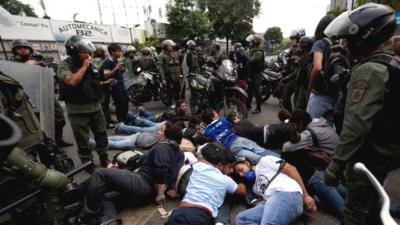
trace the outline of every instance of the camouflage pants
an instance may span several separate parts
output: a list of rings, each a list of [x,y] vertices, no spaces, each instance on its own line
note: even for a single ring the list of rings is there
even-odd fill
[[[54,107],[55,125],[55,139],[56,143],[58,143],[62,140],[63,132],[63,128],[66,123],[64,115],[64,112],[59,102],[55,99],[54,102]]]
[[[78,153],[81,160],[83,162],[90,160],[93,158],[91,150],[89,148],[89,128],[94,135],[94,138],[96,142],[96,150],[99,156],[105,155],[108,144],[106,129],[106,124],[103,112],[102,110],[96,112],[88,113],[69,114],[69,117],[75,139],[77,143],[78,147]]]

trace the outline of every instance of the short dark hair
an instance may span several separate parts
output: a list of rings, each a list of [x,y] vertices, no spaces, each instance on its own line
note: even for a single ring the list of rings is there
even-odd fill
[[[235,158],[234,157],[228,149],[226,149],[224,145],[223,145],[217,141],[213,141],[201,149],[201,153],[205,160],[213,164],[214,165],[216,165],[220,163],[224,165],[235,162]]]
[[[98,58],[102,58],[103,60],[106,56],[106,54],[104,50],[105,49],[100,48],[97,48],[94,53],[93,57]]]
[[[113,54],[111,53],[114,52],[118,50],[122,50],[121,46],[115,43],[112,43],[107,46],[107,47],[109,54]]]
[[[302,110],[297,110],[293,112],[291,118],[290,117],[290,122],[295,123],[299,123],[299,122],[303,123],[304,126],[307,126],[312,120],[311,116],[306,111]]]
[[[176,142],[180,143],[182,139],[182,128],[177,125],[170,122],[166,122],[165,125],[165,129],[164,133],[166,138],[170,140],[176,141]]]
[[[317,26],[314,35],[314,41],[320,40],[321,39],[325,37],[324,31],[329,24],[333,21],[335,17],[333,15],[329,15],[329,14],[322,17]]]
[[[186,101],[182,99],[180,99],[176,101],[175,108],[176,109],[182,105],[184,103],[186,103]]]
[[[211,123],[214,116],[214,114],[215,110],[211,108],[207,108],[202,112],[201,116],[201,120],[207,125]]]
[[[278,113],[278,118],[281,122],[285,122],[285,120],[290,119],[291,115],[291,113],[286,109],[281,109]]]
[[[300,138],[298,134],[296,129],[292,126],[288,124],[273,124],[269,126],[270,133],[268,137],[268,142],[267,140],[266,146],[267,148],[276,149],[281,149],[283,146],[285,142],[291,141],[292,143],[296,143],[298,142]]]

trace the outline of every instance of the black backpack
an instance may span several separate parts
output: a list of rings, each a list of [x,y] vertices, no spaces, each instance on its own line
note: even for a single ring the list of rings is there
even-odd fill
[[[323,72],[316,81],[316,90],[322,94],[334,97],[339,97],[341,94],[342,85],[341,83],[344,78],[348,73],[350,69],[351,63],[349,56],[349,52],[347,50],[340,41],[333,41],[328,38],[321,39],[327,44],[328,48],[323,57]]]

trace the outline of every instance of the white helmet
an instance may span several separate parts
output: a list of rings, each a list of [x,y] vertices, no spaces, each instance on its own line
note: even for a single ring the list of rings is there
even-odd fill
[[[125,50],[125,52],[129,52],[134,51],[135,53],[136,49],[134,46],[128,46]]]
[[[169,39],[164,40],[161,44],[163,49],[165,49],[166,46],[175,46],[176,44],[173,40]]]
[[[246,41],[248,42],[257,41],[261,41],[259,42],[263,41],[263,37],[257,34],[250,34],[252,35],[248,35],[246,38]]]

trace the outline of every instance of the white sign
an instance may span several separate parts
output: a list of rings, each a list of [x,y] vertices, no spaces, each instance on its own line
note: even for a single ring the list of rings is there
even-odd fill
[[[0,34],[4,40],[9,40],[20,39],[48,41],[54,41],[54,36],[53,36],[49,20],[30,17],[13,16],[17,23],[12,26],[5,26],[0,23]]]
[[[161,23],[153,21],[148,20],[146,21],[145,22],[145,31],[146,29],[147,36],[152,36],[156,38],[167,38],[166,32],[167,26],[169,24],[163,23]]]
[[[118,27],[111,26],[111,33],[113,42],[120,43],[130,43],[132,42],[130,30],[126,28]]]
[[[105,42],[109,43],[112,42],[111,31],[109,26],[100,25],[87,23],[79,23],[67,21],[52,20],[51,25],[56,41],[65,41],[69,37],[73,35],[79,35],[84,37],[93,42]]]

